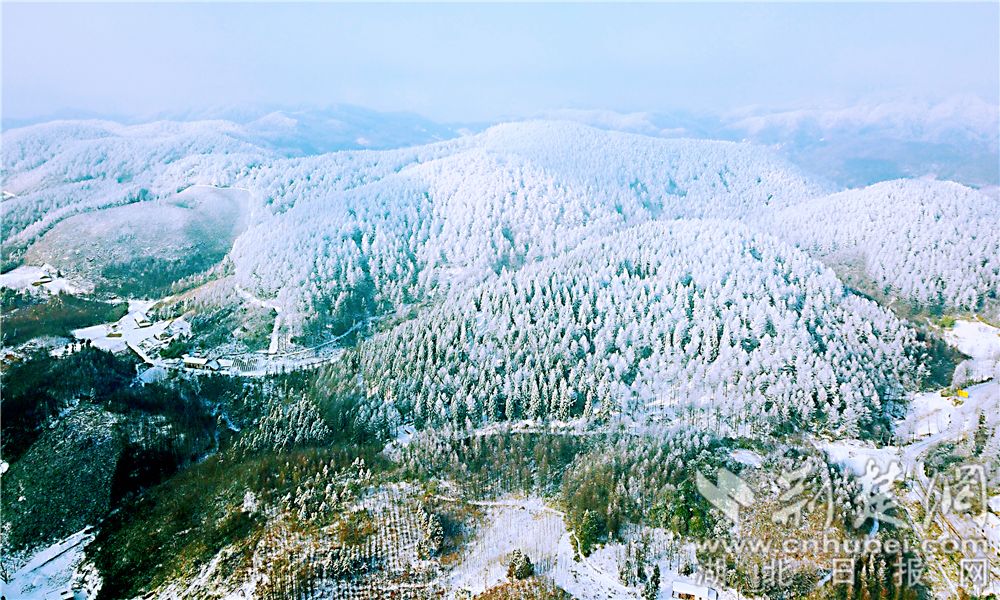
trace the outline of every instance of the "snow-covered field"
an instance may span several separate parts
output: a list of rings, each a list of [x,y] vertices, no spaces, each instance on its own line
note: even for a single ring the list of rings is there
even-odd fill
[[[856,440],[842,440],[835,442],[820,443],[819,447],[826,453],[830,461],[843,467],[864,481],[867,476],[867,469],[870,464],[874,463],[882,472],[886,472],[892,463],[899,463],[900,458],[898,448],[889,446],[889,447],[876,448],[864,442]]]
[[[1000,329],[979,321],[965,320],[957,320],[952,328],[945,331],[944,337],[947,342],[962,352],[974,358],[986,359],[987,358],[1000,359]]]
[[[123,352],[131,345],[138,348],[140,343],[154,339],[157,335],[162,334],[171,326],[189,331],[189,327],[180,320],[169,320],[159,321],[145,327],[140,327],[139,323],[145,321],[148,312],[155,302],[146,300],[130,300],[128,313],[115,323],[101,324],[72,331],[75,337],[82,340],[90,340],[93,346],[103,350],[114,352]]]
[[[565,525],[563,513],[548,506],[539,498],[509,498],[494,502],[476,502],[488,509],[483,522],[469,546],[463,553],[463,561],[446,577],[453,593],[465,589],[475,594],[506,581],[507,559],[514,549],[521,549],[533,562],[536,574],[548,577],[574,597],[583,600],[623,600],[638,597],[642,589],[625,586],[619,579],[619,567],[625,555],[625,544],[618,542],[610,543],[596,549],[587,558],[580,558],[574,547],[575,542]],[[695,584],[695,580],[678,574],[676,558],[689,552],[677,546],[665,531],[638,527],[628,539],[643,534],[648,535],[651,561],[661,567],[661,584],[659,598],[669,598],[673,581]],[[719,595],[724,600],[736,595],[720,588]]]
[[[74,283],[63,277],[57,276],[57,270],[49,265],[39,266],[24,265],[16,268],[6,273],[0,274],[0,288],[8,288],[22,291],[26,290],[41,289],[54,294],[62,293],[75,294],[82,293],[88,290],[87,286],[78,282]],[[38,285],[34,285],[46,276],[51,277],[51,281]]]
[[[736,449],[731,452],[732,458],[745,465],[756,468],[760,467],[763,463],[763,458],[759,453],[746,449]]]
[[[997,379],[1000,375],[1000,329],[979,321],[958,320],[950,330],[945,331],[944,336],[946,341],[971,358],[958,365],[956,369],[956,383],[960,385],[984,381],[991,378]]]
[[[84,588],[94,591],[94,584],[86,585],[81,579],[81,574],[78,570],[84,559],[84,547],[95,537],[88,527],[63,540],[58,542],[36,553],[19,569],[13,574],[9,582],[4,584],[0,580],[0,593],[8,600],[52,600],[70,598],[88,598]],[[75,595],[67,596],[67,592],[75,592]]]
[[[552,576],[564,560],[572,561],[572,549],[567,531],[561,515],[548,507],[539,499],[519,500],[512,499],[489,505],[483,526],[477,533],[475,541],[463,553],[464,558],[461,564],[449,577],[451,586],[457,589],[465,589],[478,593],[506,580],[507,557],[515,549],[522,549],[535,565],[536,573]]]

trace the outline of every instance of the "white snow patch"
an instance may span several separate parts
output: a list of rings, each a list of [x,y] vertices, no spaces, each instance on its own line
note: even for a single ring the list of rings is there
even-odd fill
[[[623,585],[618,577],[619,563],[624,555],[624,545],[619,543],[607,544],[596,549],[589,557],[575,560],[574,541],[566,527],[563,513],[547,506],[538,498],[521,499],[510,498],[499,501],[474,503],[488,508],[484,522],[462,557],[463,561],[446,577],[453,593],[463,589],[477,594],[506,580],[507,557],[515,549],[521,549],[533,562],[537,574],[548,577],[574,597],[583,600],[621,600],[636,598],[641,590]],[[671,584],[676,581],[694,582],[678,574],[676,561],[678,553],[693,562],[694,556],[690,549],[680,549],[664,530],[642,528],[653,540],[651,558],[661,566],[661,584],[660,597],[669,597]],[[721,599],[736,598],[731,591],[719,589]],[[674,547],[674,552],[666,552],[667,547]]]
[[[412,442],[417,437],[417,430],[412,424],[406,424],[397,428],[395,437],[391,442],[387,444],[383,450],[383,454],[392,460],[399,460],[402,456],[402,450]]]
[[[156,301],[138,300],[130,300],[128,313],[116,322],[104,324],[78,329],[72,332],[76,338],[90,340],[93,346],[110,352],[123,352],[130,346],[139,347],[141,343],[153,339],[156,335],[161,334],[169,327],[178,330],[189,330],[189,325],[181,319],[159,321],[145,327],[140,327],[139,323],[145,320],[149,309],[154,305]]]
[[[956,367],[954,385],[967,385],[971,383],[977,383],[1000,377],[1000,329],[979,321],[959,320],[952,329],[945,332],[944,337],[946,341],[971,358],[964,361]]]
[[[536,573],[550,577],[561,587],[577,598],[584,600],[592,598],[618,599],[632,597],[627,588],[618,583],[617,578],[593,566],[585,559],[579,562],[573,560],[575,552],[561,513],[544,505],[541,499],[534,498],[525,500],[509,499],[497,502],[477,503],[489,507],[486,519],[475,539],[465,553],[461,564],[448,575],[449,585],[454,590],[465,589],[477,594],[505,581],[508,555],[515,549],[522,549],[534,564]]]
[[[522,501],[510,500],[506,503],[488,507],[485,523],[477,533],[475,541],[464,553],[463,562],[450,575],[451,587],[479,593],[506,580],[507,557],[515,549],[521,549],[535,565],[536,572],[548,574],[559,555],[560,539],[568,534],[560,515],[547,509],[538,498]]]
[[[139,376],[139,381],[145,384],[161,382],[167,378],[169,374],[166,368],[159,366],[154,366],[142,372]]]
[[[763,464],[763,458],[759,453],[746,449],[737,449],[730,452],[733,459],[745,465],[758,468]]]
[[[914,394],[910,402],[909,413],[907,419],[896,426],[897,433],[904,438],[915,439],[916,437],[936,435],[950,426],[951,418],[950,412],[954,407],[952,399],[948,397],[944,397],[937,391]]]
[[[89,526],[71,536],[36,553],[15,573],[8,584],[0,583],[0,591],[8,600],[29,599],[46,600],[64,598],[64,592],[75,592],[75,598],[87,599],[90,595],[82,588],[89,587],[91,592],[96,591],[94,585],[84,586],[79,583],[78,570],[84,559],[84,547],[95,538]]]
[[[981,414],[986,416],[988,426],[993,427],[1000,423],[1000,383],[993,380],[970,386],[965,389],[968,394],[968,398],[954,397],[942,397],[939,392],[932,392],[917,394],[912,398],[908,418],[897,425],[897,434],[904,439],[920,439],[919,443],[906,447],[912,450],[923,450],[938,442],[949,438],[957,438],[974,431],[979,425],[979,418]]]
[[[979,321],[963,320],[957,320],[952,328],[944,332],[944,339],[963,353],[975,359],[1000,359],[1000,329]]]
[[[854,474],[865,489],[870,489],[874,483],[874,476],[891,473],[896,469],[901,477],[904,467],[898,448],[891,446],[876,448],[869,446],[864,442],[857,440],[840,440],[835,442],[827,442],[819,443],[818,447],[826,453],[832,462],[845,468]],[[873,471],[869,469],[869,465],[873,465],[878,468]]]
[[[9,272],[0,275],[0,288],[7,288],[24,291],[30,291],[40,289],[53,294],[63,293],[74,294],[84,293],[90,289],[86,284],[72,282],[64,277],[57,276],[57,269],[49,265],[37,266],[29,266],[25,265],[16,268]],[[47,283],[35,284],[47,278],[52,278]]]

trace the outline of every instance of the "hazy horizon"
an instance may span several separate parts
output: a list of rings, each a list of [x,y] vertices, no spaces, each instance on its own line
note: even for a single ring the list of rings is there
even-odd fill
[[[33,120],[66,113],[110,115],[125,118],[203,112],[220,107],[357,105],[380,111],[415,113],[440,122],[485,122],[531,116],[559,109],[606,109],[621,112],[725,112],[755,105],[779,109],[843,105],[875,97],[939,100],[955,96],[973,96],[994,105],[1000,102],[1000,41],[998,4],[892,4],[554,5],[156,4],[3,4],[3,119]]]

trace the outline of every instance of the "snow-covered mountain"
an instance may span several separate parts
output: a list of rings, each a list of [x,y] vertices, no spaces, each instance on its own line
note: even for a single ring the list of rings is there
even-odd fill
[[[892,399],[914,383],[917,374],[912,331],[879,305],[848,293],[830,270],[777,240],[730,221],[682,219],[647,223],[584,243],[566,254],[536,263],[453,295],[420,316],[361,344],[357,352],[368,394],[422,420],[455,422],[548,417],[565,420],[573,417],[640,412],[648,405],[664,407],[676,417],[685,409],[705,408],[732,433],[740,426],[783,427],[795,422],[853,437],[861,428],[878,428]]]
[[[923,180],[897,180],[806,201],[776,212],[767,222],[768,228],[808,252],[838,266],[859,268],[873,280],[885,297],[897,296],[922,305],[941,308],[948,306],[974,311],[981,309],[986,302],[995,302],[1000,291],[1000,204],[979,192],[955,183]]]
[[[228,106],[157,113],[143,116],[107,114],[68,110],[33,119],[2,119],[2,129],[5,133],[20,128],[61,121],[100,121],[131,125],[139,125],[152,122],[175,122],[226,121],[236,125],[259,142],[267,143],[281,153],[292,156],[351,149],[384,149],[418,145],[459,136],[469,128],[476,129],[484,126],[473,124],[442,124],[411,113],[378,111],[354,105],[338,104],[320,107],[258,104],[254,105]]]
[[[104,597],[236,596],[285,597],[296,589],[354,597],[448,583],[446,556],[472,562],[466,573],[484,574],[467,540],[495,543],[474,527],[494,493],[549,494],[563,505],[545,537],[558,545],[565,564],[623,589],[638,554],[630,531],[668,536],[673,550],[706,536],[761,535],[755,526],[734,532],[698,493],[697,473],[750,472],[770,494],[743,523],[773,529],[774,497],[787,491],[773,475],[815,467],[844,512],[823,526],[863,539],[895,532],[852,517],[872,495],[833,464],[832,439],[855,461],[897,451],[910,468],[965,455],[987,463],[997,449],[996,420],[979,411],[995,397],[981,380],[994,371],[995,328],[967,320],[955,330],[976,359],[955,372],[953,352],[932,337],[959,313],[995,311],[1000,289],[999,199],[957,183],[912,178],[841,191],[789,159],[773,144],[681,138],[641,116],[569,113],[563,119],[508,123],[454,137],[419,124],[400,132],[333,116],[280,113],[234,115],[230,120],[122,125],[104,121],[57,122],[4,132],[3,265],[37,264],[8,278],[21,284],[4,293],[4,316],[44,325],[51,354],[19,343],[4,375],[5,470],[5,545],[22,552],[57,542],[14,571],[15,590],[90,586],[99,573]],[[418,144],[388,149],[338,149],[342,139],[373,132],[356,146],[413,138]],[[96,472],[97,491],[64,484],[78,472]],[[58,551],[66,557],[57,578],[36,565]],[[98,523],[83,560],[67,550]],[[928,438],[907,445],[902,436],[926,425]],[[567,570],[558,576],[582,590],[590,582]],[[788,137],[814,117],[786,118]],[[91,332],[88,342],[64,345],[60,337]],[[907,403],[918,405],[911,424],[902,429]],[[541,566],[553,556],[528,545]],[[951,421],[932,435],[930,417]],[[918,395],[928,383],[951,387]],[[856,126],[835,118],[833,129]]]
[[[60,220],[77,213],[159,196],[196,184],[231,185],[240,171],[284,157],[312,155],[346,149],[387,148],[417,145],[458,136],[458,130],[408,114],[388,114],[347,106],[314,111],[217,111],[209,114],[216,118],[190,121],[165,120],[128,125],[102,120],[59,120],[4,131],[2,155],[3,190],[16,197],[6,198],[0,208],[6,256],[19,255],[27,244]]]
[[[239,126],[229,122],[160,122],[131,126],[99,121],[63,121],[16,129],[3,134],[2,164],[5,198],[0,206],[5,263],[16,260],[35,239],[63,219],[79,213],[165,196],[193,184],[231,185],[239,171],[275,157],[273,151],[245,140],[245,134]]]
[[[249,113],[237,116],[226,112],[219,113],[218,117],[234,121],[243,125],[248,136],[255,141],[265,143],[278,152],[291,156],[297,156],[356,149],[389,149],[426,144],[460,136],[465,130],[458,126],[442,124],[411,114],[403,113],[384,113],[347,105],[342,105],[323,109],[279,109]]]
[[[3,153],[6,191],[16,195],[1,204],[7,264],[16,263],[28,247],[60,221],[77,213],[168,197],[193,183],[245,188],[251,193],[248,229],[236,239],[231,256],[235,281],[259,297],[275,299],[285,310],[284,326],[293,337],[317,328],[340,331],[361,319],[428,299],[451,287],[477,284],[500,273],[564,253],[586,242],[648,221],[687,218],[732,218],[770,232],[839,267],[845,245],[864,244],[852,257],[864,257],[870,277],[908,300],[974,309],[997,295],[995,202],[955,183],[902,182],[829,196],[830,187],[764,147],[743,143],[661,138],[599,129],[567,121],[532,121],[495,126],[483,132],[421,146],[381,151],[345,151],[302,157],[286,157],[252,127],[264,127],[258,118],[251,127],[224,121],[123,126],[105,122],[58,122],[6,132]],[[278,128],[293,127],[274,115],[263,119]],[[61,247],[43,238],[41,245]],[[874,218],[883,225],[866,226]]]
[[[342,153],[257,169],[245,184],[267,198],[272,213],[237,241],[232,256],[240,284],[265,297],[277,297],[292,314],[337,320],[360,301],[387,310],[425,297],[441,284],[474,281],[570,250],[583,242],[650,219],[745,216],[769,206],[787,206],[801,198],[820,195],[824,190],[795,168],[766,151],[744,144],[687,140],[666,140],[599,130],[571,123],[533,122],[496,126],[481,134],[433,146],[382,153]]]
[[[757,139],[779,142],[813,130],[824,136],[851,131],[877,131],[884,136],[915,141],[942,142],[957,138],[978,139],[995,146],[1000,135],[996,128],[1000,113],[1000,106],[990,104],[975,96],[954,96],[935,102],[912,100],[883,100],[869,99],[850,106],[776,111],[769,111],[753,108],[731,112],[726,119],[729,128],[743,131]]]

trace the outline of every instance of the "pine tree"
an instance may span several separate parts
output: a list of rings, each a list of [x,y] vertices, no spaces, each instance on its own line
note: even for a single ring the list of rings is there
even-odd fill
[[[417,544],[418,555],[424,559],[428,559],[437,556],[443,547],[444,537],[444,531],[439,516],[429,512],[425,512],[423,519],[423,525],[421,537]]]
[[[660,568],[658,564],[655,564],[653,568],[652,573],[644,585],[642,596],[644,600],[656,600],[659,592],[661,576]]]

